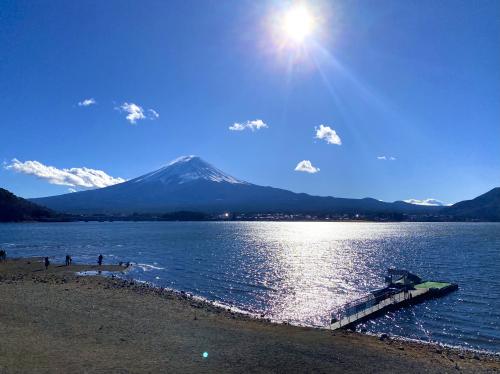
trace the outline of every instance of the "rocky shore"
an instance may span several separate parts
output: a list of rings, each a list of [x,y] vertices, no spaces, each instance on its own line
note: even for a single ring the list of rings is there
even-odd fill
[[[64,265],[50,265],[46,271],[40,259],[18,259],[0,263],[0,373],[78,373],[207,372],[222,373],[226,372],[283,373],[306,372],[345,373],[389,373],[404,372],[427,373],[500,373],[500,356],[482,354],[437,346],[401,341],[387,336],[377,337],[348,332],[340,332],[275,324],[231,311],[193,298],[188,295],[121,279],[117,277],[79,276],[76,272],[97,270],[115,272],[126,271],[120,266]]]

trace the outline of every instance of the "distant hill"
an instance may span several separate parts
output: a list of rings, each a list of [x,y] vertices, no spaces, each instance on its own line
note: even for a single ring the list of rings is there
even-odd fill
[[[27,221],[38,220],[46,218],[50,218],[54,216],[54,213],[50,210],[33,203],[17,196],[7,190],[0,188],[0,222],[10,222]]]
[[[441,213],[447,216],[451,216],[455,219],[464,220],[500,221],[500,187],[496,187],[488,192],[473,199],[459,202],[449,207],[443,209]]]
[[[180,211],[215,213],[227,212],[256,213],[280,212],[287,213],[386,214],[423,214],[437,212],[442,208],[414,205],[403,202],[389,203],[370,198],[360,199],[351,199],[313,196],[303,193],[296,193],[282,189],[257,185],[240,180],[225,173],[196,156],[183,156],[162,168],[137,178],[115,185],[98,189],[30,200],[36,203],[64,213],[81,214],[109,213],[114,214],[149,213],[162,213]]]

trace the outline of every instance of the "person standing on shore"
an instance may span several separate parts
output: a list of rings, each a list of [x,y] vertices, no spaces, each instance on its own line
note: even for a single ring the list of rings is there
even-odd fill
[[[102,265],[103,257],[101,253],[98,258],[98,265],[100,266]]]
[[[50,265],[49,258],[47,257],[45,257],[44,260],[45,269],[47,270],[49,265]]]
[[[71,262],[71,258],[67,253],[65,260],[65,265],[68,266],[69,266]]]
[[[2,249],[0,249],[0,261],[5,261],[6,259],[6,251]]]

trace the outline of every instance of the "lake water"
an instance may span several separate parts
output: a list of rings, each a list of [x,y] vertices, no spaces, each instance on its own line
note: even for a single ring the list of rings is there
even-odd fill
[[[165,287],[183,290],[210,300],[281,321],[314,326],[327,326],[332,310],[346,302],[364,295],[370,290],[384,285],[383,277],[388,267],[405,268],[425,278],[458,283],[460,288],[457,292],[385,315],[364,325],[369,332],[377,333],[384,332],[409,338],[491,351],[500,352],[500,223],[415,223],[253,222],[115,222],[111,223],[66,223],[0,224],[0,247],[5,248],[10,256],[50,256],[56,261],[63,261],[66,253],[71,254],[75,262],[95,263],[98,254],[103,253],[106,262],[130,261],[136,263],[129,276]]]

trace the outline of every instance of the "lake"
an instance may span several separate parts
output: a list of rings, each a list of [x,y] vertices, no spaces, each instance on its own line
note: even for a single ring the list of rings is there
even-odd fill
[[[46,223],[0,224],[0,247],[6,249],[9,256],[49,256],[55,261],[63,262],[66,253],[72,254],[74,262],[95,263],[99,254],[104,254],[104,263],[131,262],[135,264],[128,276],[160,286],[185,291],[212,301],[253,313],[278,321],[287,321],[294,324],[324,327],[328,325],[331,311],[346,302],[364,295],[370,290],[384,285],[384,274],[389,267],[404,268],[428,279],[459,283],[459,291],[412,307],[391,312],[360,327],[372,333],[386,332],[404,337],[496,352],[500,352],[500,223],[350,223],[328,222],[120,222],[82,223]]]

